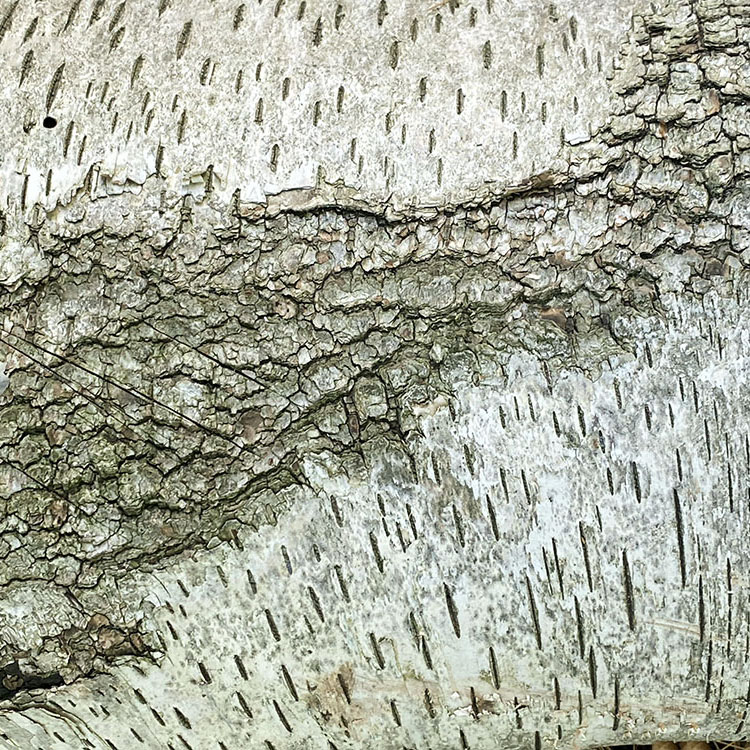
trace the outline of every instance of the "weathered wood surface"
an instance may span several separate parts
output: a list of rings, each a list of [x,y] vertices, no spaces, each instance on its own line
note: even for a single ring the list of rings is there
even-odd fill
[[[747,523],[750,505],[748,253],[750,249],[750,6],[734,0],[559,2],[377,2],[6,0],[0,9],[0,461],[0,748],[41,750],[383,748],[581,748],[595,745],[744,736],[750,693]]]

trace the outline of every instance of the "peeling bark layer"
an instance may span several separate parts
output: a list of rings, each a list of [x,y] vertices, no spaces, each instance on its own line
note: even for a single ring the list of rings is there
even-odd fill
[[[749,6],[717,0],[630,8],[615,2],[591,7],[447,3],[248,5],[47,4],[12,2],[0,13],[0,57],[12,83],[4,89],[0,273],[3,365],[0,399],[0,746],[15,748],[445,747],[575,747],[744,736],[749,691],[746,523],[750,507],[746,334],[750,237]],[[261,32],[269,59],[247,62]],[[150,32],[135,28],[140,14],[156,16]],[[496,42],[515,34],[518,54]]]

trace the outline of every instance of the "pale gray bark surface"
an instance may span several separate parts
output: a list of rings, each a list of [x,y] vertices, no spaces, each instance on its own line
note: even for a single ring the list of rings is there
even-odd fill
[[[748,252],[750,248],[750,6],[731,0],[584,3],[494,2],[144,2],[11,0],[0,8],[0,306],[0,748],[193,748],[574,748],[669,739],[743,737],[750,689],[747,527],[750,503]]]

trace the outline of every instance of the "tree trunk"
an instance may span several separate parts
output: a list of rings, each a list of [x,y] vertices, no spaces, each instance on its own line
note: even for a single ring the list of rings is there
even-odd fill
[[[748,261],[750,257],[750,6],[743,0],[464,1],[177,0],[6,0],[0,8],[0,310],[0,748],[34,750],[390,748],[560,748],[744,737],[750,689],[747,525],[750,512]]]

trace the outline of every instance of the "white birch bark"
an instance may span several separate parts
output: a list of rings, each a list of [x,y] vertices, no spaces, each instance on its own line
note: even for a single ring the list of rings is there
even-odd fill
[[[750,6],[736,0],[509,2],[171,0],[5,0],[0,8],[0,511],[0,748],[45,750],[383,748],[560,748],[744,737],[750,692],[747,526],[750,502],[748,253],[750,249]]]

